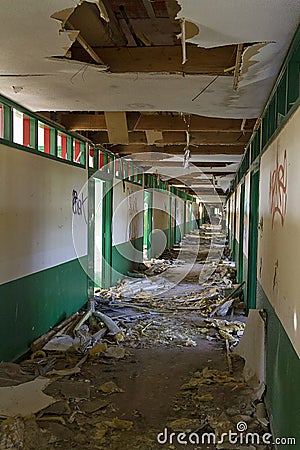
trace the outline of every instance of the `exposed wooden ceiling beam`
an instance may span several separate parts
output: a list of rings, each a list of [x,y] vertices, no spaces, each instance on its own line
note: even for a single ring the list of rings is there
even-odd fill
[[[241,132],[242,119],[234,119],[214,118],[194,115],[186,116],[186,123],[182,116],[169,114],[141,114],[140,118],[139,118],[135,127],[135,130],[185,131],[187,130],[187,123],[189,123],[189,131],[218,131],[227,132],[237,131]],[[244,129],[246,131],[252,131],[256,121],[256,119],[250,119],[245,122]]]
[[[197,194],[198,195],[204,194],[205,195],[209,194],[212,195],[221,194],[219,195],[224,195],[224,191],[219,187],[214,187],[212,184],[206,188],[207,187],[199,186],[198,188],[197,184],[201,184],[202,186],[202,182],[200,183],[195,183],[194,187],[189,187],[191,186],[185,185],[180,186],[180,189],[182,189],[192,194],[193,195]],[[173,180],[171,184],[175,186],[181,184],[175,180],[177,179]]]
[[[127,121],[128,129],[129,131],[133,131],[140,116],[140,112],[139,112],[130,111],[126,113],[127,117]]]
[[[179,177],[182,182],[189,184],[192,182],[199,183],[208,182],[213,178],[214,174],[214,173],[210,172],[206,172],[202,171],[202,174],[198,169],[194,170],[192,166],[191,171],[191,172],[179,174],[181,175],[177,177],[173,177],[177,179]],[[224,171],[225,172],[217,172],[219,176],[229,175],[233,175],[232,174]]]
[[[205,144],[231,144],[231,145],[247,143],[251,136],[251,132],[245,132],[243,133],[239,131],[229,132],[213,132],[210,131],[206,132],[190,132],[190,144],[198,145]],[[154,132],[151,130],[146,130],[146,132],[140,131],[129,132],[129,143],[134,144],[143,144],[147,143],[152,144],[186,144],[186,133],[182,131],[155,132],[161,134],[156,136],[156,141],[154,140],[147,142],[147,133]],[[86,136],[96,144],[109,144],[109,139],[106,131],[96,131],[94,132],[89,132]]]
[[[104,5],[105,9],[107,15],[109,20],[108,24],[109,30],[109,34],[113,43],[116,45],[120,46],[125,45],[127,44],[127,40],[122,30],[111,6],[111,4],[110,0],[100,0],[100,7],[101,9],[101,4]]]
[[[166,113],[156,114],[158,113],[141,114],[138,112],[127,112],[128,129],[136,131],[161,131],[165,133],[170,132],[183,132],[183,134],[177,136],[183,137],[187,128],[187,124],[184,120],[182,116],[178,114]],[[249,120],[214,118],[194,115],[190,115],[185,117],[189,124],[189,130],[192,132],[220,132],[224,133],[239,132],[240,134],[252,132],[257,119],[247,119]],[[75,112],[69,113],[61,112],[62,124],[71,130],[84,130],[103,131],[107,130],[103,112],[92,113]],[[50,114],[50,112],[42,112],[41,114]],[[243,125],[243,130],[240,129]]]
[[[96,114],[72,113],[63,113],[61,118],[62,122],[66,129],[73,131],[96,130],[106,130],[107,128],[105,117],[103,113]]]
[[[199,172],[205,175],[208,177],[212,178],[214,176],[224,176],[231,175],[236,172],[228,172],[222,171],[224,172],[218,171],[214,172],[212,171],[208,171],[204,169],[205,170],[197,170],[199,171],[193,173],[188,176],[186,176],[183,174],[179,176],[180,179],[187,183],[192,184],[202,184],[205,179],[197,179],[197,176],[199,176]]]
[[[79,32],[76,38],[78,42],[82,47],[84,51],[88,53],[88,55],[92,58],[93,62],[96,62],[97,64],[105,66],[105,64],[101,58],[94,50],[85,39]],[[77,31],[75,27],[68,21],[65,24],[64,28],[67,30],[73,30]]]
[[[100,0],[97,2],[92,2],[82,1],[74,8],[72,14],[67,18],[72,27],[72,29],[80,31],[80,34],[88,44],[89,46],[94,47],[99,45],[108,46],[114,45],[121,46],[127,45],[127,40],[119,25],[118,21],[112,9],[110,0]],[[65,15],[64,10],[51,15],[65,24]]]
[[[204,74],[230,76],[224,70],[235,65],[236,53],[236,45],[219,47],[208,49],[198,47],[192,44],[187,44],[187,55],[188,59],[186,63],[182,66],[182,51],[180,45],[164,46],[138,47],[94,47],[93,50],[109,68],[112,73],[137,72],[158,72],[196,74]],[[71,52],[73,59],[85,62],[92,62],[90,57],[82,48],[72,47]]]
[[[239,131],[224,131],[226,132],[220,131],[196,131],[190,133],[190,144],[200,145],[203,144],[232,144],[247,143],[251,136],[251,132],[243,133]],[[163,138],[162,143],[168,144],[186,143],[186,133],[178,131],[173,132],[163,132]]]
[[[161,161],[154,161],[156,160],[150,161],[149,160],[143,161],[139,161],[133,160],[134,164],[141,167],[145,166],[168,167],[182,167],[183,163],[183,161],[167,161],[169,160]],[[219,167],[225,167],[229,168],[229,166],[234,163],[222,162],[215,162],[211,161],[213,162],[190,162],[191,166],[202,167],[214,168]],[[234,168],[233,172],[237,171]]]
[[[244,45],[242,44],[238,44],[237,49],[235,66],[234,73],[233,89],[236,91],[238,87],[238,83],[239,79],[241,66],[242,62],[242,53]]]
[[[175,178],[170,178],[168,179],[169,183],[176,184],[181,184],[188,187],[188,182],[190,185],[190,181],[186,181],[186,182],[181,179],[174,177]],[[207,178],[208,179],[203,178],[203,179],[194,180],[195,184],[198,183],[198,184],[207,185],[209,188],[211,185],[211,180]]]
[[[138,153],[153,152],[183,155],[183,145],[171,145],[163,146],[135,144],[136,145],[117,145],[109,146],[110,151],[120,154],[133,154]],[[190,146],[192,155],[196,155],[203,154],[208,155],[227,154],[238,155],[243,154],[244,150],[244,145],[200,145],[196,147]]]

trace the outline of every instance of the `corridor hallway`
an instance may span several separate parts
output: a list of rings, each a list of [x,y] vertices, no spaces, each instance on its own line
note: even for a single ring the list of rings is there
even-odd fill
[[[257,437],[238,444],[234,440],[222,439],[222,433],[237,432],[245,441],[247,433],[256,433],[261,440],[268,432],[268,422],[263,405],[252,388],[245,383],[243,376],[244,360],[232,352],[243,333],[246,320],[240,285],[236,285],[235,264],[225,257],[231,252],[225,245],[225,234],[216,226],[205,225],[185,236],[181,245],[165,252],[166,260],[157,260],[152,267],[152,275],[141,278],[126,278],[117,286],[96,292],[92,315],[88,316],[85,310],[73,318],[73,326],[67,331],[61,331],[28,359],[18,364],[0,363],[0,386],[15,386],[8,392],[0,388],[0,413],[12,416],[0,423],[0,449],[48,450],[61,449],[94,450],[209,449],[272,449],[272,445],[258,445]],[[80,337],[80,341],[72,345],[72,336]],[[91,334],[98,335],[98,340],[87,339]],[[102,334],[106,323],[111,332]],[[154,273],[166,267],[170,267],[158,275]],[[42,397],[40,386],[49,397]],[[38,385],[28,388],[33,379]],[[193,253],[195,257],[193,266],[190,259]],[[107,322],[107,317],[113,318],[113,323]],[[100,318],[99,312],[106,315]],[[17,391],[18,386],[25,390]]]

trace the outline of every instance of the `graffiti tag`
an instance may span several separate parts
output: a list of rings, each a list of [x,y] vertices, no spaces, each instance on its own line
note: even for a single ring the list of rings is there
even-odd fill
[[[86,200],[87,202],[87,197],[84,197],[82,192],[80,197],[78,197],[78,194],[76,190],[73,190],[72,193],[72,208],[73,214],[81,216],[83,216],[86,223],[88,223],[87,215],[85,206]]]
[[[269,195],[270,201],[270,207],[272,219],[272,228],[273,228],[276,215],[277,213],[279,216],[283,227],[286,214],[287,198],[287,155],[286,150],[284,151],[283,162],[279,165],[278,147],[277,149],[276,154],[276,166],[273,172],[270,173]]]

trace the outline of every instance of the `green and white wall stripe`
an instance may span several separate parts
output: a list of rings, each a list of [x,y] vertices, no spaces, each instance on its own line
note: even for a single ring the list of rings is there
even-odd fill
[[[266,312],[266,400],[271,420],[271,426],[275,437],[295,437],[299,446],[300,438],[300,426],[299,422],[300,406],[299,380],[300,374],[300,305],[297,279],[300,268],[299,247],[300,238],[299,195],[300,184],[298,170],[300,165],[299,150],[300,134],[299,130],[300,116],[299,81],[300,55],[300,27],[299,27],[262,115],[260,124],[253,135],[231,189],[231,206],[235,196],[236,210],[234,227],[237,246],[235,256],[240,267],[239,276],[248,282],[246,301],[249,307],[263,308]],[[242,186],[249,184],[250,179],[249,212],[249,228],[240,220],[241,206],[247,209],[248,193],[245,197],[245,202],[241,201]],[[243,246],[244,260],[237,259],[240,254],[241,225],[246,241]],[[284,449],[289,446],[281,444],[278,448]],[[241,265],[245,268],[241,272]]]
[[[31,341],[46,331],[64,317],[69,315],[83,305],[87,299],[87,277],[76,257],[86,258],[87,252],[86,225],[82,209],[82,238],[81,253],[77,255],[74,248],[72,235],[73,201],[73,190],[79,193],[87,178],[87,172],[84,168],[65,165],[59,162],[0,144],[0,209],[1,213],[0,228],[1,239],[0,254],[0,301],[1,315],[0,358],[7,360],[26,352]]]
[[[299,196],[300,183],[298,169],[300,164],[299,151],[300,134],[299,130],[300,112],[300,106],[289,119],[282,130],[265,151],[261,158],[260,179],[258,253],[257,280],[258,278],[257,306],[267,311],[267,387],[266,397],[272,420],[274,431],[277,436],[292,436],[296,438],[299,446],[300,438],[300,426],[299,422],[300,404],[299,380],[300,376],[300,304],[298,280],[300,268],[300,237]]]

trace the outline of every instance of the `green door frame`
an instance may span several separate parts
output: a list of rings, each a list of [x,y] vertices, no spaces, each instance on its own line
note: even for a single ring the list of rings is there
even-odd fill
[[[234,259],[235,259],[236,251],[236,221],[237,223],[236,216],[236,202],[237,194],[236,189],[233,195],[234,195],[234,204],[233,219],[233,224],[232,222],[233,229],[232,231],[233,233],[231,237],[232,241],[232,254]]]
[[[172,248],[175,242],[175,238],[174,223],[174,219],[172,215],[173,206],[174,198],[172,191],[170,191],[169,196],[169,212],[168,231],[168,248]],[[176,215],[176,210],[175,213]]]
[[[104,185],[103,211],[103,246],[104,252],[103,256],[104,262],[103,269],[103,287],[107,288],[111,286],[112,272],[112,222],[113,196],[112,181],[106,181]]]
[[[175,220],[174,227],[174,243],[176,244],[180,241],[179,236],[179,226],[177,226],[177,203],[178,201],[175,195],[174,200],[174,216]]]
[[[259,168],[251,173],[250,186],[250,205],[249,228],[249,235],[248,252],[249,256],[248,269],[247,300],[247,308],[250,309],[256,308],[256,296],[257,274],[257,255],[258,233],[258,217],[259,213],[258,209],[259,201]]]
[[[226,210],[227,226],[227,230],[228,242],[230,242],[231,238],[231,233],[230,235],[232,225],[231,222],[231,211],[232,207],[231,202],[232,204],[232,199],[231,197],[227,199],[226,206]]]
[[[110,287],[111,283],[111,274],[112,270],[111,266],[112,262],[112,209],[113,199],[112,176],[98,171],[95,175],[90,176],[88,183],[88,253],[88,273],[89,277],[88,286],[88,292],[89,298],[93,298],[95,285],[94,280],[95,276],[94,267],[95,245],[95,183],[98,179],[104,182],[103,190],[102,211],[102,239],[103,259],[101,283],[104,288]]]
[[[145,189],[144,192],[144,204],[147,205],[147,209],[144,210],[144,231],[143,246],[146,247],[147,251],[147,259],[151,259],[152,255],[151,254],[151,245],[150,238],[153,227],[153,192],[151,189],[150,191]]]
[[[94,246],[95,238],[95,229],[94,225],[95,209],[95,179],[89,176],[88,183],[88,297],[94,299],[94,286],[95,288],[94,279],[94,260],[95,250]]]
[[[243,251],[244,229],[244,214],[245,192],[245,184],[244,181],[241,185],[240,202],[240,209],[239,226],[240,224],[239,233],[239,239],[238,258],[238,281],[241,282],[243,281]]]
[[[183,226],[183,234],[186,235],[187,231],[186,215],[186,212],[187,202],[188,201],[184,200],[184,211]]]
[[[189,229],[190,232],[194,230],[196,226],[195,223],[195,219],[193,211],[193,202],[190,202],[189,209],[190,215],[189,213],[190,218],[190,222]]]

